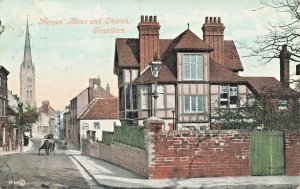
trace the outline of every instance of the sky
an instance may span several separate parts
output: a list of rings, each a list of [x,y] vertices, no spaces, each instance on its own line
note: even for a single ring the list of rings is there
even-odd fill
[[[101,86],[105,88],[108,82],[113,95],[118,96],[117,76],[113,73],[115,38],[138,38],[138,31],[137,27],[141,15],[156,15],[161,26],[160,31],[160,39],[174,38],[187,29],[187,22],[192,31],[202,39],[202,27],[206,16],[221,17],[225,27],[224,40],[235,40],[245,71],[240,75],[253,76],[271,76],[279,79],[279,59],[262,66],[255,58],[242,58],[250,52],[239,48],[239,42],[245,42],[251,46],[257,36],[266,32],[265,27],[270,23],[274,24],[289,19],[288,15],[276,12],[269,8],[259,9],[262,7],[259,0],[244,1],[238,0],[187,0],[183,1],[175,0],[80,0],[73,1],[69,0],[60,1],[56,0],[0,0],[0,18],[5,28],[4,32],[0,35],[0,64],[10,71],[8,78],[8,89],[19,96],[20,90],[19,74],[24,52],[26,23],[27,16],[31,38],[31,50],[36,72],[36,98],[38,107],[45,100],[49,100],[52,107],[57,110],[62,110],[75,97],[88,86],[89,78],[101,77]],[[296,71],[293,63],[290,68],[292,73]],[[103,29],[112,31],[109,33],[102,33]]]

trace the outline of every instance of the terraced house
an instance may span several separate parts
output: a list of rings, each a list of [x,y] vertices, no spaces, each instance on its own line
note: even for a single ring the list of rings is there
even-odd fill
[[[240,77],[238,73],[244,70],[237,50],[234,41],[230,40],[224,40],[224,25],[221,21],[221,18],[211,17],[206,17],[205,22],[202,27],[203,35],[203,39],[201,39],[188,28],[174,39],[159,39],[160,26],[156,16],[142,16],[139,25],[138,23],[139,38],[117,38],[115,44],[114,74],[118,75],[120,121],[127,125],[143,125],[143,120],[154,115],[154,105],[153,94],[155,90],[154,82],[157,82],[157,111],[156,116],[164,119],[165,123],[166,129],[176,128],[177,129],[193,128],[200,129],[207,129],[213,124],[217,115],[215,110],[225,108],[235,109],[241,107],[247,100],[249,95],[271,95],[274,101],[282,108],[286,108],[290,102],[299,99],[299,94],[289,87],[289,54],[284,46],[283,48],[280,62],[281,66],[281,82],[272,77]],[[150,63],[155,62],[161,62],[161,68],[157,79],[152,77]]]

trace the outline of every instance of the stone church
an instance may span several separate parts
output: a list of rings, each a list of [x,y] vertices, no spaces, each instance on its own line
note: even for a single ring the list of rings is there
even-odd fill
[[[31,106],[32,107],[36,107],[35,90],[35,68],[32,59],[31,51],[30,38],[29,28],[28,23],[28,19],[27,21],[26,32],[25,43],[24,52],[24,56],[23,61],[20,68],[20,98],[23,103]]]

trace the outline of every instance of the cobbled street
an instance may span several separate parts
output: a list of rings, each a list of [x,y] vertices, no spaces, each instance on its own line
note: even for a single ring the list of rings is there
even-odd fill
[[[20,185],[24,185],[23,188],[89,188],[88,184],[82,176],[80,172],[70,158],[65,152],[64,150],[56,150],[55,155],[46,156],[45,150],[41,150],[41,155],[38,154],[39,140],[33,140],[33,146],[32,150],[26,153],[18,154],[13,154],[0,157],[0,188],[20,188]]]

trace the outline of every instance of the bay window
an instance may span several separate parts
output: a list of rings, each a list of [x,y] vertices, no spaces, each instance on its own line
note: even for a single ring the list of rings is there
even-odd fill
[[[184,76],[184,80],[203,80],[203,55],[201,54],[184,54],[183,56]]]

